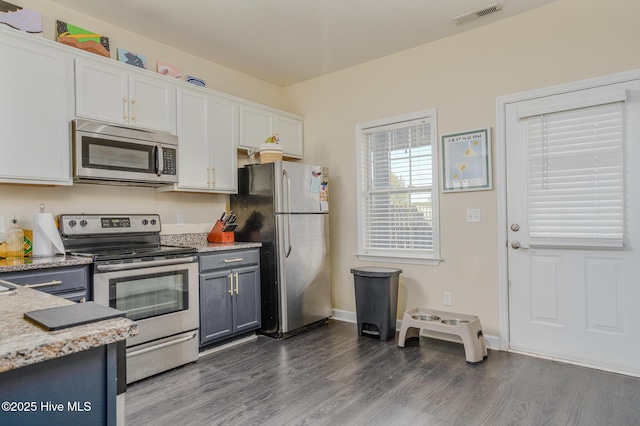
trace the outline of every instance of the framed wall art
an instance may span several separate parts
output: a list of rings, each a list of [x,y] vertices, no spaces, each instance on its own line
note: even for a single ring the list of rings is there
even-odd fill
[[[157,60],[157,73],[173,78],[182,79],[181,69],[176,66],[163,61]]]
[[[5,25],[9,27],[29,33],[42,36],[42,18],[40,14],[32,10],[23,8],[19,6],[0,0],[0,25]]]
[[[453,192],[488,190],[492,189],[491,151],[490,128],[485,128],[444,135],[441,136],[442,184],[442,193]]]
[[[129,51],[125,49],[121,48],[117,48],[117,55],[118,61],[134,66],[141,68],[146,69],[146,59],[143,55]]]
[[[81,28],[62,21],[57,20],[56,23],[57,38],[58,42],[67,45],[81,49],[105,57],[110,58],[110,50],[108,37]]]

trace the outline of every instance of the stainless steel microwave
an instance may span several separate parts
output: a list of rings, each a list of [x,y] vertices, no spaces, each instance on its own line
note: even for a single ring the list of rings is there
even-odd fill
[[[95,121],[76,119],[72,122],[73,146],[73,156],[74,182],[152,186],[160,186],[178,182],[178,136],[110,125]]]

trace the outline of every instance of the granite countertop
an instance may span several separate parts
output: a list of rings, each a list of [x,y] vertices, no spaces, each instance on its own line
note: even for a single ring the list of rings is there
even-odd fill
[[[0,273],[14,272],[32,270],[92,264],[93,260],[89,257],[85,257],[66,255],[57,255],[57,256],[38,258],[27,257],[23,259],[0,259]],[[259,242],[210,243],[207,240],[208,233],[190,233],[188,234],[171,234],[161,235],[161,244],[172,245],[188,246],[196,248],[199,253],[219,251],[249,249],[254,248],[260,248],[263,244]]]
[[[59,267],[73,266],[91,264],[93,259],[86,257],[82,257],[59,255],[58,256],[46,257],[27,257],[19,259],[0,259],[0,273],[54,268]]]
[[[192,233],[190,234],[173,234],[161,235],[161,240],[162,244],[188,246],[195,247],[200,253],[216,251],[239,250],[243,249],[260,248],[263,244],[259,242],[244,242],[222,243],[209,243],[207,239],[208,233]]]
[[[33,364],[83,351],[127,339],[138,334],[138,327],[136,323],[126,318],[116,318],[50,332],[23,318],[24,312],[73,304],[74,302],[42,292],[17,285],[17,289],[9,294],[0,294],[0,317],[2,324],[0,331],[0,373]]]

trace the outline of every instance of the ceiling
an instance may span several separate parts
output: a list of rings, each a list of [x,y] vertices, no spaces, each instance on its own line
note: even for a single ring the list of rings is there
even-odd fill
[[[502,10],[460,25],[455,24],[452,18],[490,6],[494,0],[187,0],[120,0],[98,1],[76,0],[53,0],[53,2],[203,58],[280,86],[287,86],[417,46],[536,8],[557,0],[498,0]]]

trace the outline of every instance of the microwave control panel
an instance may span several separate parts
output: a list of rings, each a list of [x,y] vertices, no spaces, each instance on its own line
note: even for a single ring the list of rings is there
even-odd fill
[[[163,148],[163,161],[164,167],[163,174],[176,175],[176,149],[168,148]]]

